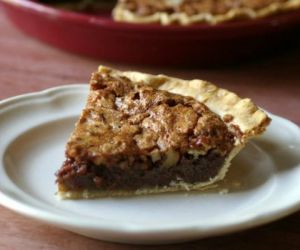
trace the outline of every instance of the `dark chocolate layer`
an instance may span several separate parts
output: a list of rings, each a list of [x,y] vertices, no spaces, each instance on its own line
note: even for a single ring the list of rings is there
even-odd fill
[[[84,162],[78,163],[70,159],[66,160],[63,167],[57,172],[57,182],[63,185],[65,189],[74,191],[77,190],[90,189],[113,190],[134,190],[142,188],[147,188],[168,186],[172,181],[181,180],[187,183],[191,183],[204,182],[216,176],[224,162],[225,157],[212,150],[206,156],[200,156],[196,159],[191,159],[191,155],[186,155],[181,158],[178,165],[168,168],[158,167],[149,160],[146,169],[144,163],[140,165],[136,163],[134,168],[127,169],[122,169],[121,165],[108,167],[104,165],[97,166],[92,163],[88,163]]]

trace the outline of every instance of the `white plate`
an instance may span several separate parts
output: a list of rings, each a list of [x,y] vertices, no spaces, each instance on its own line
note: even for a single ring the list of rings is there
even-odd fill
[[[11,98],[0,103],[0,129],[1,133],[0,148],[1,165],[0,170],[0,204],[29,217],[87,236],[104,240],[132,243],[147,243],[152,244],[184,241],[232,232],[256,226],[275,220],[292,213],[300,208],[300,131],[298,126],[278,116],[272,115],[273,121],[267,132],[260,138],[252,141],[239,155],[234,161],[228,175],[218,188],[204,193],[183,193],[123,198],[108,198],[95,200],[63,201],[57,199],[54,194],[56,190],[54,174],[64,160],[64,145],[85,102],[87,94],[87,85],[73,85],[46,90],[42,92]]]

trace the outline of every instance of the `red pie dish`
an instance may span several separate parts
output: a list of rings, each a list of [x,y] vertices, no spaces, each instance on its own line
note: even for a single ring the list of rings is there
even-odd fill
[[[298,10],[259,19],[229,22],[216,25],[202,24],[196,24],[188,26],[171,25],[165,26],[157,24],[136,24],[114,22],[109,12],[90,14],[68,11],[41,4],[36,1],[20,0],[0,0],[1,7],[13,24],[26,33],[44,42],[67,51],[103,60],[121,63],[143,64],[168,66],[181,65],[214,66],[241,62],[287,47],[287,42],[291,41],[299,29],[300,19],[300,11]]]

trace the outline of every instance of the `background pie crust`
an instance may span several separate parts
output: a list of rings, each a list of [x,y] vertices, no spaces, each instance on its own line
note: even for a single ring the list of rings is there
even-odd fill
[[[233,8],[229,11],[223,14],[215,14],[207,12],[203,12],[192,15],[188,15],[182,12],[169,13],[165,12],[160,12],[158,11],[153,14],[147,15],[140,15],[128,9],[124,3],[120,0],[113,12],[113,16],[116,21],[128,22],[135,23],[159,23],[164,25],[168,25],[174,23],[182,25],[189,25],[195,23],[199,23],[216,24],[232,20],[243,18],[250,19],[254,19],[261,18],[285,11],[294,10],[300,8],[300,0],[288,0],[285,2],[275,2],[265,7],[259,9],[245,8]],[[168,0],[160,0],[168,4],[172,3],[172,1]],[[177,3],[181,1],[173,1]],[[137,2],[140,0],[136,0]]]

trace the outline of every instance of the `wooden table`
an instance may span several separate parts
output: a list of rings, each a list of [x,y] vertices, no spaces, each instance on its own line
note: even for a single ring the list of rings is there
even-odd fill
[[[0,11],[0,99],[64,84],[87,82],[90,74],[101,63],[123,69],[141,70],[152,73],[164,73],[186,78],[200,78],[212,81],[221,86],[237,92],[243,96],[251,97],[254,101],[269,111],[287,118],[300,125],[300,45],[283,53],[261,61],[243,65],[218,69],[166,69],[112,64],[74,55],[52,48],[22,34],[11,25]],[[122,245],[97,241],[37,222],[19,215],[0,206],[0,249],[95,249],[123,249],[140,249],[153,247]],[[299,212],[284,219],[262,227],[226,236],[201,240],[184,244],[155,247],[155,249],[208,249],[212,250],[219,249],[227,250],[240,249],[264,249],[300,249],[300,212]]]

